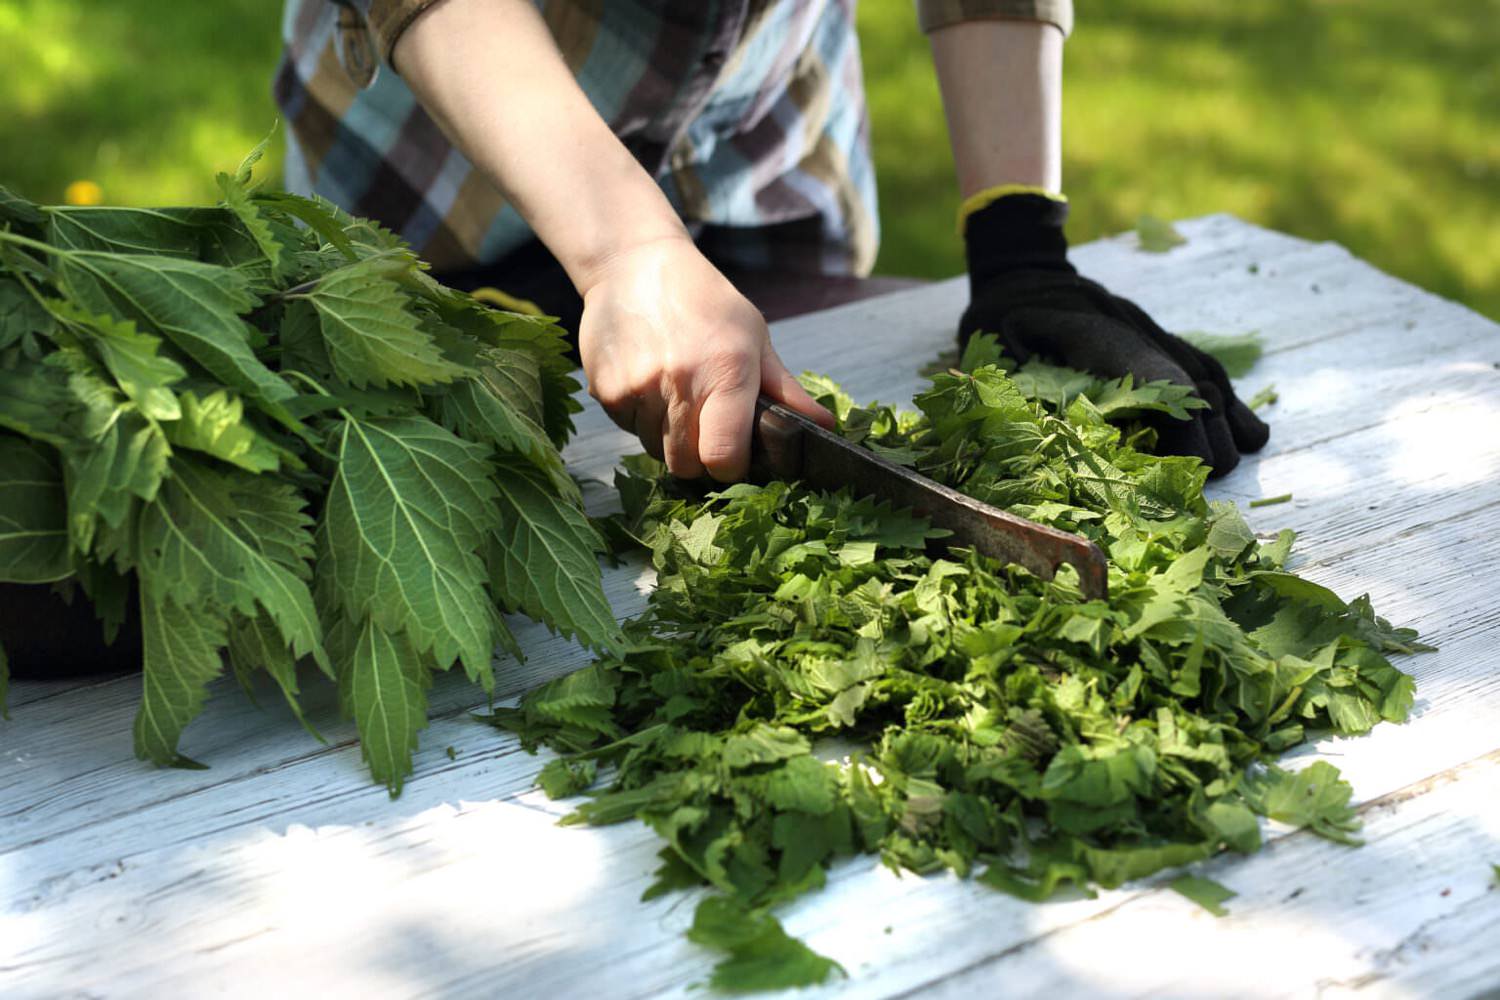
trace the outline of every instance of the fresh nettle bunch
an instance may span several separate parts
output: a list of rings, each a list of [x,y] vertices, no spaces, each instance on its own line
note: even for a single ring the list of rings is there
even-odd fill
[[[258,148],[233,176],[220,175],[221,206],[187,209],[38,207],[0,188],[0,582],[80,586],[112,633],[136,601],[143,634],[144,695],[135,724],[136,753],[159,764],[192,764],[178,754],[179,735],[198,712],[225,653],[241,682],[264,669],[297,712],[299,659],[336,681],[374,777],[398,793],[426,718],[425,692],[433,672],[461,663],[468,677],[489,692],[496,646],[520,655],[500,611],[520,611],[601,650],[618,641],[595,556],[602,544],[557,451],[571,432],[576,384],[559,330],[545,320],[495,311],[430,279],[409,249],[390,233],[320,201],[250,186]],[[6,674],[0,650],[0,709]]]
[[[957,370],[937,375],[912,412],[858,407],[823,378],[806,380],[852,439],[980,499],[1095,540],[1109,555],[1109,600],[1084,600],[1071,567],[1049,582],[962,549],[934,556],[927,543],[940,533],[906,511],[781,483],[734,486],[704,501],[672,498],[648,461],[637,460],[620,482],[630,529],[648,546],[659,578],[646,615],[627,626],[629,649],[541,687],[494,721],[559,752],[539,780],[553,797],[594,789],[569,822],[643,821],[665,838],[659,879],[646,895],[705,885],[717,890],[700,905],[689,937],[728,953],[711,981],[732,990],[821,982],[837,966],[784,933],[769,908],[823,884],[826,866],[843,855],[877,852],[890,867],[927,873],[945,868],[1029,900],[1120,883],[1228,850],[1257,850],[1262,815],[1356,844],[1350,788],[1326,762],[1288,773],[1268,762],[1315,731],[1362,734],[1379,721],[1406,718],[1414,685],[1386,656],[1416,650],[1415,634],[1377,619],[1365,597],[1350,603],[1285,569],[1293,533],[1261,543],[1232,504],[1204,502],[1205,470],[1196,459],[1148,455],[1153,433],[1142,420],[1196,405],[1180,386],[1107,381],[1038,364],[1009,374],[992,338],[976,338]]]

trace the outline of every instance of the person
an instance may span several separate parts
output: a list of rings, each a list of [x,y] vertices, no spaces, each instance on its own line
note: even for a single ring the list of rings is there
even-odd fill
[[[771,346],[765,319],[725,274],[777,268],[834,276],[869,274],[878,244],[877,209],[852,0],[287,0],[283,58],[273,89],[290,125],[286,185],[379,220],[410,241],[442,277],[464,287],[492,283],[524,294],[572,328],[591,395],[676,476],[735,480],[746,472],[755,397],[761,392],[826,424],[831,419],[798,384]],[[1187,421],[1161,420],[1159,448],[1199,457],[1219,476],[1265,443],[1269,431],[1239,399],[1217,361],[1159,327],[1139,308],[1078,274],[1067,259],[1060,142],[1062,49],[1072,25],[1071,0],[916,0],[919,23],[929,37],[956,166],[971,291],[958,334],[992,331],[1019,362],[1035,355],[1114,378],[1165,379],[1193,387],[1208,405]]]

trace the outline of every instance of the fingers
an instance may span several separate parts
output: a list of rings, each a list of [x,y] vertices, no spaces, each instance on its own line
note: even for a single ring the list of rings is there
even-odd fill
[[[835,429],[836,421],[834,415],[815,401],[786,367],[773,348],[768,343],[761,360],[761,380],[760,391],[773,400],[813,420],[826,429]]]
[[[750,445],[755,402],[760,386],[758,358],[735,358],[734,370],[711,374],[707,390],[697,414],[697,459],[712,478],[721,482],[733,482],[744,478],[750,462]]]
[[[1209,381],[1199,381],[1195,387],[1199,395],[1209,404],[1209,408],[1194,416],[1201,421],[1212,454],[1209,460],[1211,467],[1210,478],[1217,478],[1226,474],[1238,465],[1240,456],[1224,414],[1224,398],[1217,385]]]
[[[1249,453],[1260,451],[1268,441],[1270,430],[1268,425],[1257,417],[1251,409],[1236,396],[1231,396],[1227,402],[1225,416],[1232,434],[1235,444],[1240,452]]]
[[[672,475],[682,479],[695,479],[704,476],[705,468],[699,457],[699,434],[690,396],[676,395],[667,403],[660,431],[663,443],[664,461]]]

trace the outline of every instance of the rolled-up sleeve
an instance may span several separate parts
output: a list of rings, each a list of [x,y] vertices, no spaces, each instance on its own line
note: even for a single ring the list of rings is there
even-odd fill
[[[919,21],[923,31],[929,33],[939,28],[965,21],[991,19],[1014,19],[1042,21],[1056,26],[1066,35],[1071,33],[1073,25],[1073,0],[916,0]]]
[[[391,64],[393,50],[401,35],[420,14],[441,0],[355,0],[354,5],[365,13],[379,49],[381,57],[386,63]]]

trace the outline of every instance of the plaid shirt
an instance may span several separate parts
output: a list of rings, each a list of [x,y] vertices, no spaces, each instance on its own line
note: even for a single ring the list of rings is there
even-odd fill
[[[567,63],[597,111],[655,179],[709,255],[720,264],[753,269],[772,266],[829,274],[868,274],[878,247],[876,197],[852,0],[535,0]],[[284,53],[273,90],[291,129],[285,181],[291,191],[320,194],[350,211],[375,218],[404,237],[441,271],[494,263],[532,238],[528,226],[491,183],[452,146],[389,64],[367,78],[389,56],[402,31],[434,0],[287,0],[283,21]],[[1071,28],[1071,0],[916,0],[924,31],[975,17],[1035,18]]]

